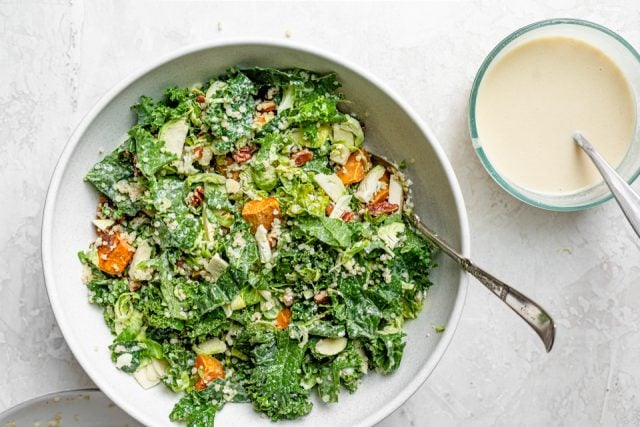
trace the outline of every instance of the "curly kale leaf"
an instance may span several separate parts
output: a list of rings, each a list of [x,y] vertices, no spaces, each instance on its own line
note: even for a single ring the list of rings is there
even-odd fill
[[[89,182],[112,202],[117,206],[119,212],[133,216],[139,211],[141,203],[132,201],[131,198],[117,190],[116,184],[121,181],[131,181],[134,177],[135,171],[135,167],[133,163],[133,158],[136,148],[133,141],[129,139],[119,146],[102,160],[93,166],[91,170],[86,174],[84,179]]]
[[[177,156],[170,152],[164,150],[165,145],[164,141],[159,140],[146,130],[138,126],[134,126],[129,132],[130,137],[135,141],[137,156],[137,164],[141,172],[149,179],[154,179],[156,172],[172,161],[177,159]]]
[[[164,99],[155,104],[151,97],[141,96],[138,103],[132,106],[131,110],[136,113],[138,126],[143,127],[153,133],[157,132],[163,124],[171,120],[180,118],[188,115],[199,116],[200,112],[199,108],[190,95],[189,89],[170,87],[165,90],[165,95]]]
[[[362,279],[356,276],[351,276],[341,279],[338,283],[338,288],[343,297],[343,301],[333,307],[334,313],[337,319],[346,323],[347,335],[351,338],[361,338],[372,339],[377,335],[377,331],[380,324],[383,313],[366,294],[363,288]]]
[[[328,245],[336,247],[347,248],[351,246],[353,232],[344,220],[324,217],[317,217],[307,216],[299,219],[298,224],[299,228],[306,234],[312,236]]]
[[[169,343],[163,343],[163,351],[164,357],[168,364],[167,374],[162,378],[162,382],[174,392],[184,391],[191,385],[192,377],[191,373],[196,355],[191,351],[186,349],[184,344],[180,343],[171,344]]]
[[[210,427],[214,425],[214,420],[216,412],[220,410],[226,402],[246,402],[247,398],[246,393],[240,383],[231,379],[218,379],[210,384],[209,387],[201,391],[192,391],[186,394],[175,406],[170,414],[171,421],[180,421],[187,422],[188,427]]]
[[[373,339],[365,342],[364,344],[369,356],[370,363],[375,367],[377,371],[386,374],[392,373],[398,368],[401,361],[405,345],[404,338],[405,334],[401,332],[391,334],[379,335]]]
[[[223,404],[213,399],[214,389],[215,388],[211,387],[200,392],[194,390],[188,393],[180,399],[171,412],[169,417],[171,421],[179,421],[186,422],[188,427],[210,427],[214,426],[215,414],[222,408]]]
[[[187,251],[194,247],[196,239],[201,230],[201,223],[189,210],[185,202],[187,193],[183,181],[179,178],[174,176],[159,178],[158,180],[150,182],[150,203],[157,212],[158,222],[157,229],[160,243],[163,248],[177,248]]]
[[[232,242],[226,248],[226,255],[229,260],[229,271],[234,279],[238,283],[247,283],[250,277],[250,273],[259,259],[257,244],[254,237],[247,228],[237,228],[238,231],[232,232],[234,237]],[[245,225],[241,223],[243,227]]]
[[[212,133],[219,139],[215,148],[218,154],[230,151],[236,141],[245,140],[252,135],[254,100],[254,96],[257,92],[253,82],[241,72],[232,71],[225,81],[216,80],[212,82],[208,92],[208,106],[205,111],[204,123],[209,125]]]
[[[337,402],[339,396],[341,383],[349,392],[354,392],[359,385],[361,377],[365,374],[367,363],[362,354],[357,351],[351,342],[349,346],[329,362],[320,365],[319,369],[317,374],[321,381],[317,381],[317,391],[321,399],[326,403],[330,403]]]
[[[256,410],[263,412],[273,420],[298,418],[310,412],[313,404],[308,400],[310,392],[301,386],[301,370],[305,351],[305,347],[300,347],[298,342],[290,339],[285,332],[277,332],[273,343],[267,343],[260,345],[253,350],[252,356],[255,366],[248,380],[247,392]]]
[[[127,373],[134,373],[142,363],[147,360],[152,358],[159,359],[163,359],[162,346],[158,343],[149,339],[141,339],[143,340],[125,341],[115,341],[110,347],[112,360],[118,368]]]

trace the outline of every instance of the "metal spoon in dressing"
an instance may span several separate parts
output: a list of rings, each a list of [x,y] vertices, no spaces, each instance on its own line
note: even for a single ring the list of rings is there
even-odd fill
[[[551,351],[555,337],[555,324],[550,315],[538,304],[526,296],[477,266],[469,259],[461,255],[457,251],[423,223],[415,213],[404,214],[412,226],[460,265],[462,269],[473,276],[519,316],[535,331],[542,341],[547,352]],[[399,173],[397,167],[383,158],[370,153],[373,162],[383,166],[390,172],[395,174]]]
[[[575,142],[590,158],[604,179],[606,183],[627,219],[638,236],[640,237],[640,197],[630,186],[606,161],[595,149],[581,133],[577,132],[572,136]]]

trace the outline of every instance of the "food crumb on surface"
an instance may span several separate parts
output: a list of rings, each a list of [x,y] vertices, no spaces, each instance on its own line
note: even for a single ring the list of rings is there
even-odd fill
[[[217,31],[220,32],[222,31],[222,24],[219,20],[217,23]]]
[[[284,34],[286,38],[291,38],[292,36],[292,32],[290,30],[286,30]]]

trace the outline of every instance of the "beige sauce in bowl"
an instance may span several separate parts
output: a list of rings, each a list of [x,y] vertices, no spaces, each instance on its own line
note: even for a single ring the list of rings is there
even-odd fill
[[[600,175],[587,157],[572,140],[573,132],[580,130],[613,167],[619,165],[623,159],[633,138],[636,122],[635,100],[628,82],[618,66],[601,50],[582,41],[564,36],[536,38],[517,46],[497,60],[487,71],[477,94],[476,121],[480,143],[492,165],[504,177],[515,184],[532,191],[547,193],[569,193],[592,186],[601,181]]]

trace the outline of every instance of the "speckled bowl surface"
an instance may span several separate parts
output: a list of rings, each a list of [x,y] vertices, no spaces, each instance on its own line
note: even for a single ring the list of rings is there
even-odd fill
[[[128,79],[109,92],[88,114],[78,127],[63,151],[51,181],[44,213],[42,235],[42,253],[46,283],[51,303],[59,325],[73,353],[92,380],[120,407],[143,424],[158,426],[170,424],[168,414],[179,397],[161,386],[144,391],[132,377],[117,370],[110,359],[108,345],[113,341],[98,308],[87,303],[87,291],[81,281],[81,266],[76,256],[95,236],[91,221],[95,213],[97,193],[82,177],[100,157],[100,150],[108,152],[122,142],[135,117],[129,108],[143,94],[159,97],[166,86],[173,85],[190,85],[222,73],[231,66],[267,66],[279,68],[299,67],[319,72],[335,71],[343,85],[342,91],[350,102],[347,106],[366,122],[367,133],[365,144],[371,151],[397,161],[408,160],[407,174],[414,182],[415,209],[422,219],[465,255],[469,255],[469,236],[467,218],[458,182],[446,157],[432,132],[411,109],[382,83],[368,73],[329,54],[288,42],[243,40],[192,47],[175,53]],[[466,277],[451,260],[440,255],[425,307],[419,318],[406,324],[407,343],[401,367],[392,375],[367,374],[356,394],[342,393],[338,404],[326,405],[315,399],[313,411],[307,417],[279,424],[302,426],[325,426],[330,419],[332,426],[361,426],[375,424],[396,409],[416,391],[436,366],[451,340],[460,317],[466,293]],[[271,421],[255,412],[249,404],[228,404],[216,417],[216,426],[274,426]],[[447,325],[445,333],[435,334],[433,325]]]
[[[72,390],[53,393],[36,397],[13,407],[4,412],[0,413],[0,426],[5,427],[135,427],[141,427],[141,425],[111,402],[105,394],[95,389],[87,389],[85,390]]]

